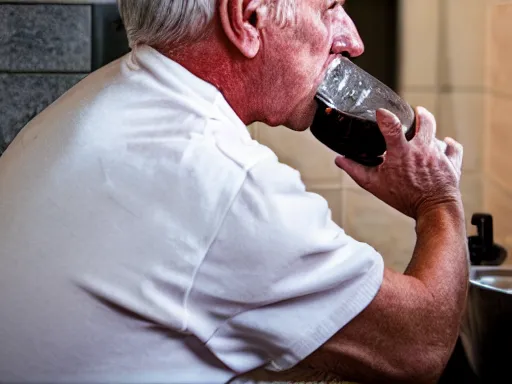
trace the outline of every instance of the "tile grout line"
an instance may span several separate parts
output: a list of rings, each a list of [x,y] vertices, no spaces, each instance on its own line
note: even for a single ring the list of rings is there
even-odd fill
[[[403,88],[401,92],[422,93],[429,93],[437,95],[448,94],[478,94],[496,96],[502,98],[512,98],[512,93],[509,93],[483,86],[446,86],[442,87],[420,86],[409,86]]]
[[[74,2],[62,2],[49,0],[47,1],[26,1],[22,2],[16,1],[8,1],[0,0],[0,6],[4,5],[9,6],[40,6],[44,5],[53,6],[74,6],[72,7],[79,6],[89,6],[97,3],[86,0]],[[110,3],[106,1],[100,4]]]
[[[90,74],[90,72],[68,72],[48,71],[49,72],[43,71],[32,72],[30,71],[6,71],[0,70],[0,74],[9,75],[26,75],[24,76],[33,75],[48,75],[52,76],[59,75],[79,75]]]
[[[437,14],[438,23],[437,27],[438,31],[437,44],[437,60],[435,81],[436,81],[435,87],[436,91],[435,108],[435,112],[436,116],[439,115],[442,107],[441,98],[439,94],[439,91],[441,87],[442,75],[441,76],[443,63],[442,58],[443,50],[445,47],[446,41],[445,37],[446,30],[444,21],[446,16],[445,2],[442,0],[436,0],[438,8],[438,16]]]

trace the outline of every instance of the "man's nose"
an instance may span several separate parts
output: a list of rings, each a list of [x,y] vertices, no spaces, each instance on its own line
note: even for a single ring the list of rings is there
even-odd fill
[[[336,54],[341,54],[346,53],[351,57],[356,57],[361,55],[364,51],[364,44],[360,36],[354,23],[342,7],[336,15],[333,24],[333,39],[332,52]]]

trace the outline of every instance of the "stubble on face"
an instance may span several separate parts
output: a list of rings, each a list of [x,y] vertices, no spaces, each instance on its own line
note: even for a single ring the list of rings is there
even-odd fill
[[[300,3],[297,7],[296,23],[285,32],[287,40],[281,48],[280,52],[283,61],[280,67],[287,68],[287,72],[283,76],[287,77],[293,75],[294,79],[288,79],[284,92],[287,104],[284,110],[286,118],[285,126],[297,131],[306,130],[312,123],[318,106],[315,100],[316,91],[323,80],[331,57],[332,35],[330,21],[325,15],[326,0],[307,0]]]

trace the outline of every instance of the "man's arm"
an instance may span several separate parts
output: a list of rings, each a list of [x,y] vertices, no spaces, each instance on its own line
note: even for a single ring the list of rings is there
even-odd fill
[[[410,143],[412,153],[404,145],[409,145],[400,139],[399,124],[386,122],[380,114],[380,125],[388,143],[388,169],[372,170],[364,169],[341,159],[336,162],[349,173],[357,183],[400,211],[416,219],[417,242],[413,256],[404,275],[386,269],[382,287],[375,298],[365,310],[306,360],[303,364],[317,370],[333,372],[345,379],[360,382],[386,382],[435,383],[441,374],[452,352],[458,336],[461,317],[464,308],[468,282],[468,261],[464,215],[458,187],[462,154],[461,146],[449,139],[445,159],[436,152],[434,135],[435,123],[431,115],[423,112],[419,116],[418,136],[419,143]],[[394,158],[393,151],[401,152],[402,158]]]
[[[436,382],[451,354],[458,335],[460,316],[464,306],[467,283],[467,267],[466,246],[462,240],[464,236],[464,224],[457,206],[435,209],[418,220],[418,239],[413,258],[405,275],[386,269],[382,287],[370,305],[358,316],[309,358],[305,364],[320,370],[324,370],[339,374],[344,379],[362,382],[404,382],[419,383]]]

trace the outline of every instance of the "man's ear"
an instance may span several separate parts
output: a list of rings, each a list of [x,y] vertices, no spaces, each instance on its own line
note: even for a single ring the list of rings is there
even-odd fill
[[[260,50],[261,41],[260,38],[260,27],[266,23],[268,15],[267,5],[265,0],[219,0],[219,14],[223,29],[227,37],[242,54],[248,58],[254,58]]]

